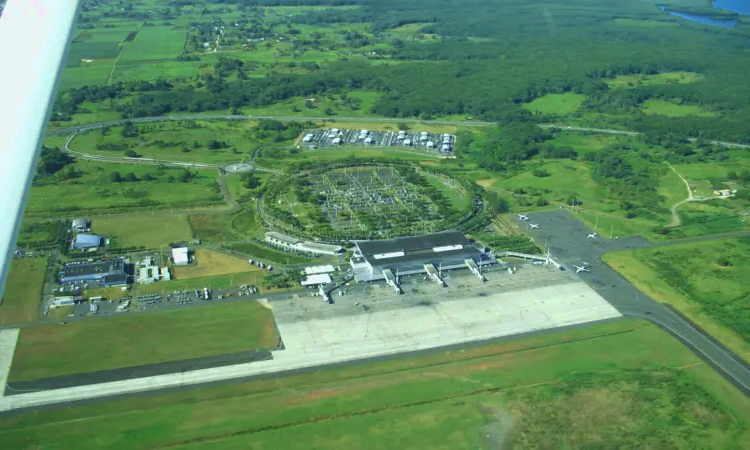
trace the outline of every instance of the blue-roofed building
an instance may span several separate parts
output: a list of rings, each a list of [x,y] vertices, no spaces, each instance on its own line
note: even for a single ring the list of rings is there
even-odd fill
[[[72,243],[71,248],[76,249],[84,249],[98,247],[100,246],[102,239],[100,236],[94,235],[82,234],[78,234],[75,238]]]
[[[128,277],[126,272],[125,261],[121,256],[110,260],[93,262],[76,262],[65,264],[63,269],[59,276],[60,283],[67,283],[83,281],[96,281],[108,286],[123,285],[127,283]]]

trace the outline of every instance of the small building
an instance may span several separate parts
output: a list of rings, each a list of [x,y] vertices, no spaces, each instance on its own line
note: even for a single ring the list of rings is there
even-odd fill
[[[451,151],[451,147],[450,144],[443,144],[441,150],[444,152],[449,152]]]
[[[125,262],[124,258],[119,257],[111,260],[86,263],[66,263],[60,276],[60,283],[67,283],[83,281],[98,281],[110,286],[126,284],[127,280],[127,275],[125,272]]]
[[[77,296],[66,296],[64,297],[57,297],[52,300],[49,304],[50,308],[55,308],[65,306],[69,306],[74,305],[78,303],[83,303],[83,297]]]
[[[309,133],[304,136],[303,141],[304,143],[308,143],[313,139],[313,135]]]
[[[435,144],[433,143],[435,142],[429,141],[426,143],[426,147],[432,149],[430,148],[434,148]]]
[[[321,265],[317,266],[313,266],[305,267],[304,272],[307,275],[313,275],[327,273],[332,273],[336,270],[333,265]]]
[[[720,190],[715,190],[713,191],[715,196],[720,196],[724,197],[731,196],[733,192],[731,189],[722,189]]]
[[[371,145],[372,143],[372,139],[371,137],[367,137],[366,139],[365,137],[364,144],[367,145]]]
[[[323,285],[331,283],[332,280],[328,274],[316,274],[303,277],[300,283],[302,286],[306,286]]]
[[[84,218],[78,218],[72,221],[71,230],[77,232],[86,232],[90,231],[90,221]]]
[[[180,247],[178,248],[172,248],[172,257],[175,264],[184,265],[189,263],[188,247]]]
[[[278,246],[285,248],[307,252],[315,254],[338,255],[346,252],[341,246],[314,242],[306,242],[291,236],[284,235],[280,233],[272,232],[267,232],[265,235],[265,241]]]
[[[171,276],[168,267],[165,267],[161,268],[161,276],[162,280],[167,281],[171,280]]]
[[[409,139],[405,139],[403,143],[404,146],[410,146],[412,145],[412,141]]]
[[[333,139],[332,142],[333,145],[340,145],[341,143],[341,139],[337,137]]]
[[[96,235],[78,234],[74,239],[72,243],[71,248],[76,249],[82,249],[95,248],[101,245],[102,238]]]

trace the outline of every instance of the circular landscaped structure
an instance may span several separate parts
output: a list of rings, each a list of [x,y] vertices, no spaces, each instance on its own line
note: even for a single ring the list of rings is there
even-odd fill
[[[267,189],[263,202],[263,217],[276,228],[299,235],[332,240],[373,239],[420,234],[451,229],[474,216],[481,208],[480,198],[461,183],[442,175],[427,172],[411,165],[346,164],[342,165],[324,165],[278,180]]]

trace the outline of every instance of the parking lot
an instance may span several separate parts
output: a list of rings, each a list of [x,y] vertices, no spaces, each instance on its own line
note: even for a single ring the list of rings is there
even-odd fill
[[[375,147],[400,147],[416,149],[437,154],[451,155],[455,145],[455,135],[412,131],[381,131],[359,130],[347,130],[335,128],[325,128],[307,131],[300,143],[311,150],[322,148],[332,148],[343,146],[361,145]]]

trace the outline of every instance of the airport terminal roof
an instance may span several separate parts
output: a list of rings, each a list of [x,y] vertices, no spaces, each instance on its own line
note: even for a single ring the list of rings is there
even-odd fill
[[[447,231],[438,233],[416,236],[404,237],[384,240],[354,241],[361,253],[365,256],[403,252],[405,253],[459,245],[469,245],[468,239],[460,231]]]
[[[386,268],[404,270],[418,269],[429,262],[437,267],[441,265],[462,264],[465,259],[474,259],[478,260],[482,258],[483,252],[472,246],[466,246],[459,249],[454,249],[441,252],[425,251],[412,252],[396,257],[377,260],[377,259],[368,260],[376,272]]]

